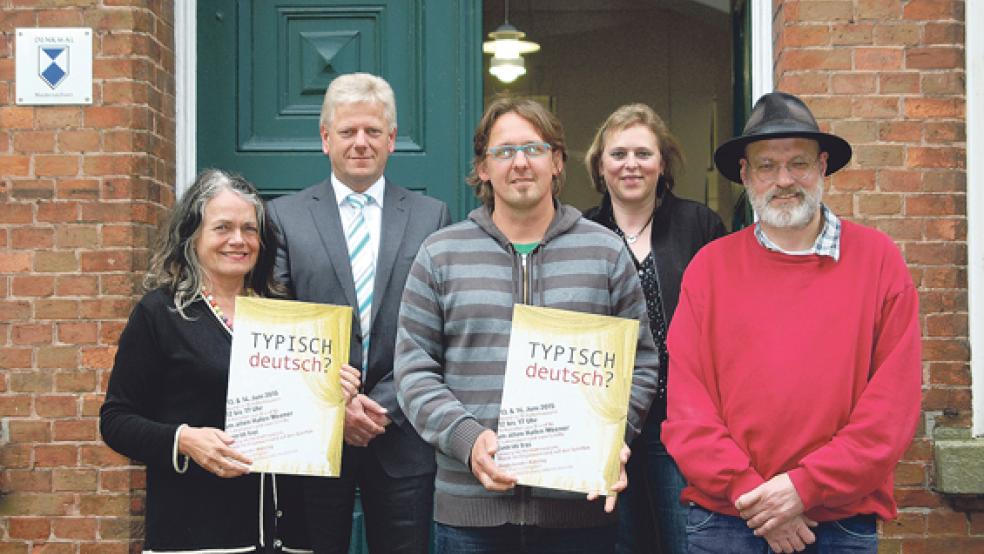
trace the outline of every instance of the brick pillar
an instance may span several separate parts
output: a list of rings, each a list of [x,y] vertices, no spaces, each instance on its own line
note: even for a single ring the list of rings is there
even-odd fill
[[[821,126],[846,138],[855,147],[852,164],[829,180],[825,200],[840,215],[881,229],[893,237],[902,249],[920,293],[923,342],[923,422],[911,447],[896,470],[896,494],[900,507],[899,519],[882,525],[883,553],[946,552],[984,552],[984,520],[976,514],[953,510],[951,502],[932,491],[932,427],[970,428],[971,418],[969,351],[967,337],[965,88],[964,83],[964,3],[956,0],[806,0],[774,3],[776,88],[801,95],[821,121]]]
[[[174,91],[173,4],[167,0],[90,0],[40,1],[2,0],[0,15],[0,420],[3,429],[0,438],[0,553],[55,552],[124,553],[139,547],[144,472],[104,446],[98,433],[98,414],[118,338],[134,300],[140,296],[139,282],[147,267],[149,245],[159,218],[174,198]],[[16,27],[91,27],[93,29],[93,105],[26,107],[14,105],[14,41]]]

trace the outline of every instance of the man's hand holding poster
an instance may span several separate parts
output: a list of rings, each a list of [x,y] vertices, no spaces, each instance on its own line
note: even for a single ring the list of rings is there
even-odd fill
[[[340,471],[345,404],[339,376],[341,364],[348,359],[352,314],[351,307],[258,298],[237,297],[230,365],[225,429],[235,440],[233,447],[253,460],[251,471],[326,476],[338,476]]]
[[[624,442],[626,420],[639,327],[639,321],[547,308],[515,305],[498,428],[498,451],[495,459],[500,468],[517,477],[519,484],[587,493],[606,493],[618,479],[620,467],[619,454]]]

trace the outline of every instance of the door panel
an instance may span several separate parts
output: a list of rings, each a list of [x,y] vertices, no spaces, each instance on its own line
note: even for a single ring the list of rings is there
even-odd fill
[[[470,165],[471,133],[481,114],[481,5],[467,0],[377,0],[371,3],[348,0],[197,0],[197,168],[214,167],[239,172],[258,185],[265,196],[270,197],[298,190],[327,178],[331,165],[321,149],[318,124],[324,91],[337,75],[358,71],[381,75],[391,84],[396,95],[398,122],[396,149],[388,161],[386,175],[398,184],[447,201],[454,218],[459,220],[478,202],[463,181]],[[364,518],[357,498],[350,554],[369,552],[364,537]]]
[[[392,86],[397,97],[398,131],[395,151],[389,160],[386,175],[401,185],[445,200],[458,218],[474,203],[471,191],[463,184],[469,157],[470,133],[481,112],[480,14],[469,1],[385,0],[370,3],[348,0],[263,0],[210,0],[198,2],[198,165],[240,171],[271,196],[304,188],[327,177],[331,165],[321,150],[318,125],[324,90],[335,76],[359,70],[383,76]]]

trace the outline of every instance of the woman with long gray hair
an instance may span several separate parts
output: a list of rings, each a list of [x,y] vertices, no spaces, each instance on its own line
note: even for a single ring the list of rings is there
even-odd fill
[[[100,419],[100,429],[107,444],[117,452],[147,464],[145,552],[257,552],[282,547],[287,551],[309,551],[305,519],[294,481],[248,472],[251,461],[235,449],[232,438],[224,432],[226,395],[236,295],[285,297],[285,289],[273,279],[277,236],[256,188],[242,177],[214,169],[203,171],[177,204],[156,245],[144,284],[149,292],[137,303],[121,336]],[[347,399],[358,387],[358,373],[348,369],[341,374]]]

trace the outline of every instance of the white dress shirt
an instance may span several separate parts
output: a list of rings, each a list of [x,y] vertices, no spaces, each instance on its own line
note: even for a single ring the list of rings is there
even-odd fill
[[[364,209],[364,215],[369,231],[369,247],[372,254],[373,260],[377,260],[381,235],[382,207],[385,188],[385,177],[381,177],[364,192],[373,199]],[[344,202],[345,198],[354,191],[344,184],[332,173],[331,182],[337,202],[343,230],[348,229],[351,221],[356,216],[356,209]],[[339,239],[345,241],[344,236]]]

